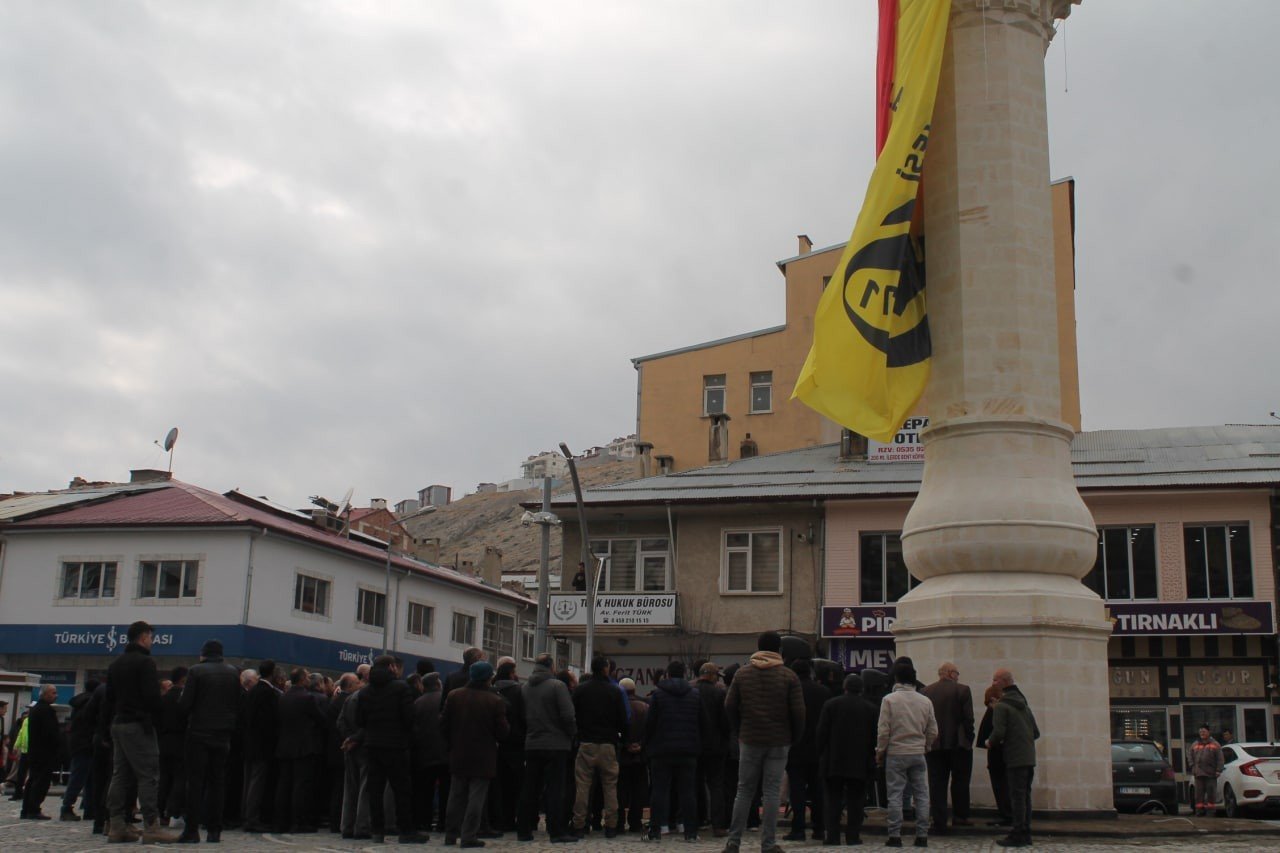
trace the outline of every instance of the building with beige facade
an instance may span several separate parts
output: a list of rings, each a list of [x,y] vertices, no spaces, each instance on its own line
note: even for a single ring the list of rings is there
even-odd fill
[[[781,325],[632,359],[638,381],[637,434],[639,441],[651,445],[655,471],[673,472],[742,457],[744,441],[748,452],[771,453],[838,441],[841,428],[790,396],[812,341],[814,311],[844,248],[843,243],[815,250],[807,236],[799,237],[799,254],[777,262],[785,287],[785,322]],[[1078,430],[1081,425],[1075,319],[1074,180],[1069,178],[1052,184],[1055,295],[1057,303],[1059,372],[1062,391],[1062,420]],[[917,409],[927,415],[926,399]]]

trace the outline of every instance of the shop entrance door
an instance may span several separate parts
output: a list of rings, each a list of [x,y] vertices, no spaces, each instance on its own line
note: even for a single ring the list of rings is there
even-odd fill
[[[1204,725],[1209,726],[1211,737],[1220,741],[1223,730],[1230,730],[1234,733],[1238,732],[1236,712],[1238,707],[1233,704],[1183,704],[1182,709],[1183,731],[1184,742],[1188,748],[1199,736],[1199,728]]]
[[[1270,726],[1272,713],[1269,705],[1260,704],[1258,705],[1244,705],[1240,707],[1242,719],[1241,729],[1233,731],[1238,742],[1272,742]]]

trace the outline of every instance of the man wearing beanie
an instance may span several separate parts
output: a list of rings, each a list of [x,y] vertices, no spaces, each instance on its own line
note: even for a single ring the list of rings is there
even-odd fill
[[[190,668],[179,702],[180,712],[188,721],[185,745],[186,797],[185,825],[179,843],[199,842],[198,830],[202,822],[207,828],[207,840],[219,842],[222,826],[226,773],[231,737],[237,724],[240,695],[239,674],[235,667],[224,661],[222,644],[215,638],[204,643],[199,663]]]
[[[848,813],[845,844],[861,844],[860,831],[863,822],[867,781],[875,779],[875,755],[878,709],[863,697],[863,684],[860,676],[851,673],[844,680],[842,696],[827,701],[821,710],[816,733],[816,748],[820,757],[819,771],[824,781],[826,830],[824,846],[840,845],[839,830],[841,809],[846,808]]]
[[[460,837],[463,848],[484,847],[484,842],[478,838],[489,784],[497,772],[498,743],[509,734],[505,699],[490,690],[494,668],[484,660],[472,664],[468,671],[469,679],[465,687],[448,692],[441,718],[441,726],[448,744],[451,782],[446,814],[446,845],[450,845]]]

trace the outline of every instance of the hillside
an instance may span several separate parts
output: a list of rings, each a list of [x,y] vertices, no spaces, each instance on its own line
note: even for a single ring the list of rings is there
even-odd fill
[[[418,540],[437,537],[441,540],[439,563],[452,565],[470,561],[478,565],[484,555],[486,546],[493,546],[502,551],[503,574],[536,572],[540,558],[540,527],[521,525],[522,502],[541,501],[541,491],[540,487],[529,490],[497,493],[474,493],[412,521],[413,533]],[[587,488],[635,479],[638,475],[636,460],[622,460],[580,469],[582,487]],[[561,547],[560,536],[554,530],[551,541],[551,564],[554,574],[558,571]],[[554,489],[556,494],[571,490],[571,482],[567,479]]]

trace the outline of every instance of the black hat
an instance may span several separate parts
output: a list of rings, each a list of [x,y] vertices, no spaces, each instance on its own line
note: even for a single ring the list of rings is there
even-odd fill
[[[223,645],[218,639],[209,639],[203,645],[201,651],[201,657],[220,657],[223,653]]]

